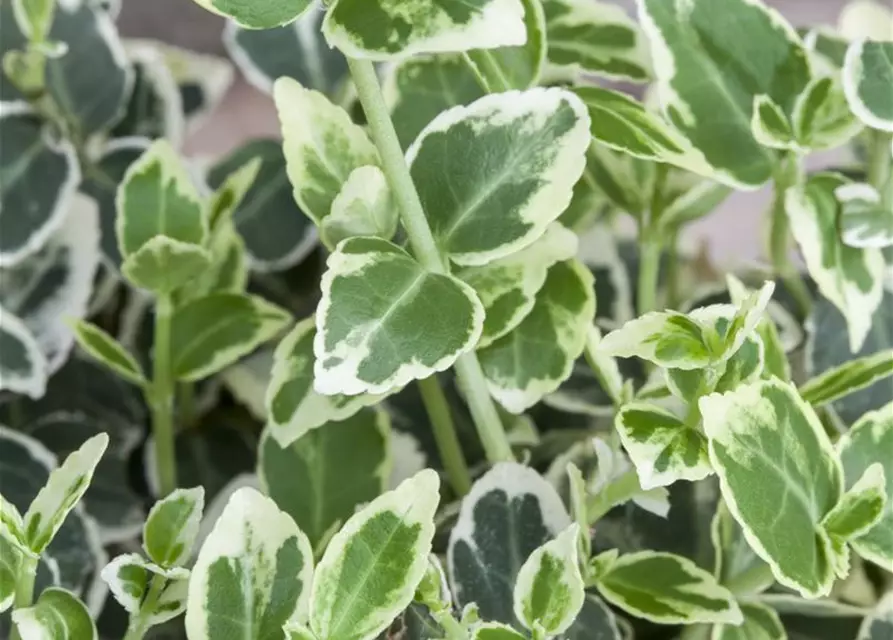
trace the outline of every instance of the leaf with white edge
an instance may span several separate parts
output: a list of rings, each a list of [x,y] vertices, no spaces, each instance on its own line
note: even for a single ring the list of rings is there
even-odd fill
[[[58,531],[68,514],[76,505],[88,487],[94,471],[107,446],[109,439],[106,434],[100,434],[90,439],[53,471],[44,487],[33,500],[24,517],[25,541],[36,554],[44,550]]]
[[[713,576],[684,557],[662,552],[643,551],[627,554],[607,562],[605,567],[601,567],[596,577],[596,587],[605,599],[621,609],[638,617],[661,624],[726,623],[739,624],[742,620],[742,614],[732,594],[718,583]]]
[[[880,463],[883,467],[886,484],[886,506],[881,520],[870,531],[855,539],[849,541],[854,550],[863,557],[886,569],[893,567],[893,498],[893,458],[888,454],[893,446],[893,404],[888,404],[886,407],[866,414],[842,437],[837,446],[844,470],[847,487],[851,489],[858,480],[876,463]]]
[[[640,21],[649,39],[657,80],[657,92],[663,110],[669,120],[703,155],[703,159],[716,170],[718,180],[738,188],[756,188],[771,178],[776,164],[775,154],[755,141],[750,127],[756,96],[766,95],[787,114],[810,79],[808,54],[796,32],[777,11],[751,0],[638,0]]]
[[[329,9],[323,24],[323,32],[329,44],[351,57],[375,60],[387,60],[422,53],[445,53],[523,45],[526,41],[523,4],[518,0],[378,0],[371,2],[364,0],[337,0]]]
[[[763,347],[763,368],[764,376],[774,376],[785,381],[791,381],[791,368],[785,347],[782,342],[776,322],[768,310],[756,324],[755,333]],[[733,304],[740,308],[751,292],[739,279],[732,274],[727,274],[726,282],[730,298]],[[733,358],[743,355],[740,350]],[[772,301],[767,305],[767,309],[772,308]]]
[[[63,589],[53,587],[43,590],[32,607],[15,609],[12,615],[13,624],[22,640],[94,640],[98,637],[96,627],[86,606],[72,593]]]
[[[684,225],[694,222],[708,215],[717,209],[734,192],[731,188],[708,178],[704,178],[686,184],[683,189],[678,190],[666,204],[657,221],[658,227],[662,229],[677,231]],[[683,175],[697,177],[692,174],[686,174],[677,170],[669,175]]]
[[[89,322],[79,321],[74,328],[76,339],[79,345],[92,357],[114,371],[123,378],[137,385],[144,385],[147,381],[142,368],[130,352],[126,349],[110,335],[99,327]]]
[[[163,235],[157,235],[151,238],[136,251],[127,257],[122,265],[122,273],[126,279],[136,286],[161,295],[168,294],[182,287],[208,270],[212,265],[212,258],[209,251],[195,244],[179,241]]]
[[[143,611],[142,615],[147,627],[157,625],[180,615],[185,611],[188,586],[189,570],[181,568],[165,569],[147,561],[138,554],[123,554],[115,558],[103,568],[101,576],[115,599],[125,610],[132,615],[140,611],[154,581],[163,581],[163,585],[157,593],[153,609]]]
[[[360,167],[370,165],[377,166],[379,162],[378,152],[364,130],[353,122],[348,114],[319,92],[307,89],[291,78],[280,78],[274,85],[273,93],[282,130],[284,152],[288,177],[294,189],[294,197],[303,212],[318,225],[330,214],[332,203],[353,171]],[[312,129],[305,126],[308,121],[314,122]]]
[[[0,138],[4,140],[0,154],[0,169],[3,175],[3,189],[0,198],[0,268],[16,264],[42,247],[50,236],[62,223],[81,177],[75,151],[69,142],[54,140],[40,118],[24,103],[1,103],[0,108]],[[23,211],[28,211],[30,215],[19,215]]]
[[[509,333],[478,352],[482,368],[491,394],[510,412],[519,414],[538,402],[547,394],[555,391],[570,374],[575,361],[583,351],[588,331],[594,318],[595,308],[592,277],[589,271],[575,260],[558,263],[549,268],[545,282],[537,294],[534,306],[518,326]]]
[[[416,590],[414,601],[425,605],[431,610],[441,610],[452,606],[452,595],[449,588],[445,570],[442,563],[436,554],[429,554],[425,575]]]
[[[709,640],[787,640],[787,633],[777,613],[772,609],[762,604],[755,602],[740,603],[740,607],[744,620],[740,625],[721,624],[713,626]]]
[[[598,75],[612,79],[645,82],[651,77],[651,67],[644,35],[636,23],[621,7],[604,2],[581,0],[544,0],[543,4],[547,23],[548,62],[559,69]]]
[[[783,110],[768,95],[759,95],[754,98],[753,114],[751,121],[751,130],[755,140],[765,147],[782,150],[799,150],[792,124]]]
[[[314,341],[314,389],[324,395],[369,393],[380,394],[399,388],[414,379],[421,379],[451,366],[460,355],[471,349],[480,337],[484,318],[483,308],[472,288],[454,277],[428,272],[402,248],[378,238],[349,238],[328,259],[328,269],[322,279],[322,298],[316,314],[317,332]]]
[[[412,600],[415,591],[425,572],[435,530],[433,519],[439,502],[439,478],[433,470],[428,469],[405,481],[398,488],[375,499],[350,519],[332,539],[316,570],[310,601],[310,627],[317,637],[345,640],[367,640],[377,637]]]
[[[744,531],[734,518],[724,501],[720,500],[711,523],[710,536],[714,551],[714,568],[713,573],[721,585],[728,587],[743,576],[761,573],[765,576],[758,582],[751,581],[746,590],[739,588],[736,593],[740,596],[762,593],[776,582],[770,572],[766,577],[765,572],[758,567],[765,567],[763,560],[751,549],[744,535]]]
[[[605,335],[599,346],[600,351],[605,354],[617,357],[638,357],[652,362],[662,367],[689,370],[698,369],[706,366],[712,361],[713,357],[704,334],[704,328],[697,322],[685,315],[677,312],[651,312],[626,323],[620,328]]]
[[[206,248],[211,256],[211,266],[190,283],[189,287],[178,291],[179,304],[215,293],[242,293],[246,291],[249,279],[249,260],[244,240],[231,221],[222,221],[213,232]]]
[[[585,595],[583,578],[580,571],[578,552],[578,539],[581,533],[576,522],[551,541],[541,546],[528,557],[518,573],[514,589],[514,609],[516,617],[530,630],[537,630],[549,636],[564,633],[573,623],[584,603]]]
[[[885,248],[893,245],[893,208],[882,202],[881,194],[870,185],[861,183],[843,185],[835,189],[835,195],[841,207],[839,222],[843,243],[851,247],[860,248]]]
[[[322,36],[321,25],[326,13],[321,0],[312,0],[311,7],[294,22],[277,28],[261,30],[246,29],[229,20],[225,28],[223,39],[229,56],[237,65],[247,81],[265,93],[271,93],[274,81],[280,77],[290,77],[307,87],[321,92],[331,97],[335,95],[343,85],[348,73],[347,63],[340,51],[331,48]]]
[[[323,219],[320,229],[320,235],[326,246],[333,250],[340,241],[350,237],[361,236],[375,236],[389,241],[397,231],[399,219],[399,210],[384,173],[376,166],[372,165],[356,168],[348,177],[341,190],[332,202],[330,215]]]
[[[25,394],[33,398],[38,398],[44,395],[48,373],[46,359],[34,336],[19,318],[0,307],[0,380],[0,390],[7,389],[14,392]]]
[[[577,236],[558,224],[554,222],[537,241],[518,252],[480,267],[469,267],[458,271],[457,276],[474,288],[484,307],[486,315],[482,335],[477,348],[482,349],[516,328],[534,309],[538,293],[545,285],[550,268],[558,262],[573,258],[577,250]]]
[[[23,551],[7,532],[0,530],[0,615],[12,607],[18,583],[22,562],[24,558]]]
[[[523,640],[527,637],[509,626],[498,623],[488,622],[476,627],[473,631],[471,636],[471,640]]]
[[[704,428],[708,438],[710,458],[719,478],[723,496],[754,551],[770,565],[777,580],[807,597],[827,596],[834,581],[834,558],[830,539],[820,523],[839,501],[843,490],[843,476],[839,460],[813,409],[802,400],[791,385],[774,379],[750,384],[724,394],[713,394],[699,400]],[[776,496],[775,500],[765,501],[766,494]]]
[[[668,486],[679,480],[696,481],[704,478],[713,473],[707,451],[707,441],[703,434],[664,409],[641,403],[632,403],[624,406],[617,415],[615,425],[625,448],[635,466],[642,489],[649,490],[657,487]]]
[[[197,381],[216,373],[272,338],[285,329],[290,320],[288,312],[256,296],[222,293],[217,293],[188,303],[174,311],[171,327],[171,351],[173,355],[173,373],[178,380]]]
[[[201,547],[189,581],[188,604],[185,622],[188,637],[193,640],[234,637],[256,640],[281,639],[283,627],[289,620],[306,618],[313,564],[312,547],[290,517],[279,509],[272,500],[250,488],[241,488],[232,495],[210,534]]]
[[[886,500],[885,488],[886,484],[884,469],[881,463],[873,463],[850,489],[846,491],[839,502],[824,519],[822,525],[831,536],[846,541],[859,537],[875,526],[884,516]]]
[[[847,317],[851,351],[858,351],[870,330],[872,317],[883,296],[884,259],[879,249],[859,249],[848,246],[839,239],[838,219],[841,206],[835,194],[837,189],[848,182],[839,174],[821,173],[812,176],[805,185],[795,187],[787,192],[786,207],[793,234],[801,250],[808,270],[823,296],[832,302]]]
[[[746,339],[752,336],[757,325],[763,317],[774,292],[776,283],[767,280],[759,290],[748,295],[738,306],[728,326],[724,327],[722,335],[724,347],[720,360],[728,359],[739,351]],[[712,319],[707,311],[708,307],[701,311],[703,318],[698,315],[698,309],[691,313],[692,317],[699,320],[705,320],[709,323]]]
[[[192,553],[192,548],[200,523],[204,506],[204,489],[200,487],[189,489],[177,489],[156,503],[149,512],[143,531],[143,546],[149,558],[155,563],[166,568],[181,566],[188,561]]]
[[[887,131],[893,131],[893,94],[888,90],[893,80],[893,42],[878,42],[862,39],[851,44],[847,52],[843,69],[843,86],[849,106],[859,119],[871,128]]]
[[[804,400],[815,406],[822,405],[839,399],[870,386],[893,375],[893,348],[868,356],[854,359],[835,368],[830,369],[808,381],[800,387],[799,391]]]
[[[524,562],[534,551],[571,525],[571,520],[559,496],[553,487],[533,469],[514,463],[499,463],[473,485],[471,492],[463,499],[458,521],[451,534],[448,550],[448,562],[453,594],[459,607],[476,602],[482,618],[520,626],[514,615],[513,586]]]
[[[584,105],[574,94],[559,88],[537,88],[520,92],[514,91],[486,96],[465,107],[455,107],[439,115],[426,127],[408,150],[406,156],[435,240],[455,263],[465,266],[481,265],[511,254],[535,241],[570,203],[574,186],[584,169],[588,139],[589,118]],[[461,156],[452,151],[457,148],[466,149]]]
[[[201,6],[209,11],[231,19],[241,26],[250,29],[269,29],[289,23],[297,19],[306,11],[311,4],[311,0],[194,0]]]
[[[353,515],[359,506],[371,501],[385,491],[392,465],[389,451],[390,421],[383,411],[369,408],[341,421],[330,421],[283,447],[267,431],[260,441],[258,459],[258,473],[264,492],[274,500],[278,506],[291,516],[306,535],[314,549],[320,549],[330,535]]]
[[[225,227],[226,223],[232,223],[237,209],[242,204],[253,185],[257,182],[260,171],[263,165],[263,160],[259,157],[251,157],[240,163],[241,158],[232,162],[233,166],[218,171],[216,185],[210,185],[211,175],[208,176],[209,186],[214,189],[208,202],[207,209],[208,225],[211,239]]]
[[[794,134],[801,148],[816,150],[825,150],[841,146],[857,135],[863,126],[850,110],[840,83],[831,76],[813,78],[796,100],[791,118]]]
[[[315,359],[313,345],[316,333],[315,319],[311,317],[299,322],[295,327],[279,344],[275,352],[271,379],[267,387],[265,400],[269,435],[277,441],[281,447],[286,447],[309,432],[331,422],[346,420],[365,406],[377,404],[384,396],[364,394],[354,396],[334,395],[323,395],[316,392],[313,387],[314,379],[313,372]]]

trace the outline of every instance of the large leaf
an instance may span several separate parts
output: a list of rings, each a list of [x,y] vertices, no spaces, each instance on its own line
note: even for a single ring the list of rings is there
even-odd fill
[[[315,549],[321,548],[332,534],[353,515],[359,506],[374,499],[385,490],[391,466],[389,454],[390,426],[387,416],[380,410],[364,409],[355,415],[340,422],[331,421],[295,440],[285,448],[267,433],[259,445],[258,473],[266,494],[294,519]]]
[[[524,8],[520,0],[376,0],[337,0],[329,9],[323,24],[323,31],[329,44],[351,57],[381,60],[421,53],[455,52],[525,44]]]
[[[40,398],[45,392],[48,370],[47,361],[35,337],[19,318],[0,307],[0,359],[0,390],[8,390],[35,398]]]
[[[522,92],[511,92],[486,96],[465,107],[456,107],[439,115],[422,132],[407,152],[413,178],[436,240],[453,261],[462,265],[480,265],[511,254],[536,240],[570,203],[573,187],[583,171],[589,140],[586,134],[589,122],[584,105],[573,94],[558,88],[546,89],[538,88]],[[466,150],[461,156],[453,152],[457,147]]]
[[[254,640],[277,640],[281,638],[284,624],[295,617],[306,616],[313,565],[312,549],[307,539],[288,515],[278,509],[272,500],[249,488],[242,488],[232,495],[210,534],[201,547],[189,583],[186,623],[187,635],[193,639],[237,637]]]
[[[839,501],[844,486],[840,463],[813,409],[802,400],[792,386],[775,379],[743,386],[732,392],[707,396],[700,401],[711,461],[719,477],[726,504],[742,527],[749,544],[771,567],[777,580],[809,597],[827,596],[833,583],[835,556],[829,536],[820,523]],[[766,502],[765,495],[777,496],[775,500]]]
[[[12,615],[13,624],[22,640],[42,640],[49,638],[56,640],[94,640],[98,637],[95,624],[87,607],[73,594],[63,589],[55,588],[48,588],[41,593],[34,605],[27,608],[16,609]]]
[[[232,19],[245,28],[254,29],[268,29],[292,22],[311,6],[312,0],[195,0],[202,6],[210,11]]]
[[[754,141],[750,127],[754,101],[758,95],[766,95],[787,113],[811,77],[807,53],[797,34],[778,12],[760,3],[746,0],[638,0],[640,19],[650,41],[659,97],[664,111],[671,123],[688,138],[725,182],[741,188],[755,188],[771,178],[776,162],[773,153]]]
[[[549,268],[545,283],[537,294],[533,307],[517,327],[478,353],[490,392],[505,408],[514,413],[521,413],[558,388],[563,381],[569,377],[574,363],[583,351],[588,330],[594,318],[595,306],[592,277],[588,270],[575,260],[558,263]]]
[[[473,603],[477,603],[482,618],[516,625],[518,629],[523,628],[515,617],[513,607],[513,588],[522,565],[534,551],[571,525],[570,518],[554,488],[534,470],[515,463],[500,463],[475,483],[471,491],[463,500],[459,518],[451,533],[448,554],[450,577],[454,595],[460,607]]]
[[[482,306],[472,288],[454,277],[428,272],[400,247],[377,238],[352,238],[342,242],[328,260],[328,269],[321,282],[323,297],[317,311],[317,332],[314,344],[316,357],[314,387],[319,393],[334,394],[384,393],[451,366],[460,355],[472,348],[480,336],[484,315]]]
[[[844,62],[843,79],[846,96],[851,109],[865,124],[875,129],[893,131],[893,97],[888,89],[893,79],[893,42],[877,42],[861,40],[850,45]]]
[[[847,183],[846,179],[836,174],[825,173],[812,176],[805,185],[791,189],[786,195],[786,209],[791,222],[792,232],[803,254],[808,270],[823,296],[835,304],[847,318],[851,351],[856,352],[860,349],[871,326],[872,316],[880,304],[883,294],[883,281],[884,259],[879,249],[861,249],[848,246],[841,241],[837,227],[840,205],[834,191]]]
[[[387,627],[412,600],[416,589],[425,574],[435,528],[433,519],[439,502],[439,478],[433,470],[428,469],[405,481],[396,489],[377,498],[349,520],[332,539],[316,570],[310,602],[310,626],[316,637],[350,640],[370,640]]]
[[[41,119],[22,103],[3,103],[0,107],[0,136],[4,140],[0,152],[0,168],[3,178],[3,188],[0,197],[0,268],[13,265],[40,249],[52,233],[62,224],[81,176],[74,149],[68,141],[55,139],[45,127]],[[24,211],[28,211],[29,215],[20,215]]]

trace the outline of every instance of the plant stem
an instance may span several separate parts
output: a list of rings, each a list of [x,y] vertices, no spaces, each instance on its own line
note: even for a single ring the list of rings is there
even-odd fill
[[[679,293],[680,260],[679,251],[679,241],[678,232],[675,230],[667,243],[667,269],[666,278],[667,282],[666,295],[667,296],[666,303],[667,308],[674,309],[680,304]]]
[[[153,348],[154,356],[153,381],[150,389],[151,399],[152,421],[156,458],[156,469],[159,482],[160,497],[165,497],[177,487],[173,421],[174,401],[174,384],[171,378],[171,354],[170,339],[173,305],[170,295],[159,295],[156,302],[154,342]]]
[[[467,52],[461,54],[464,62],[471,72],[478,84],[485,94],[489,94],[494,92],[487,78],[482,74],[480,69],[472,59]]]
[[[483,69],[486,74],[491,78],[496,80],[500,86],[496,87],[496,92],[503,92],[510,91],[512,88],[510,81],[505,76],[494,59],[490,51],[483,49],[476,52],[478,60],[477,62]],[[493,93],[490,89],[485,88],[486,93]]]
[[[13,605],[13,609],[16,610],[27,608],[32,606],[34,586],[38,565],[39,557],[21,553],[22,559],[18,575]],[[11,640],[22,640],[16,626],[14,626],[10,637]]]
[[[891,141],[893,141],[893,134],[881,131],[870,131],[871,141],[869,151],[868,182],[883,195],[888,181],[893,180],[893,150],[891,150]]]
[[[444,468],[451,485],[459,498],[463,496],[471,489],[471,476],[460,445],[446,398],[436,376],[432,376],[417,382],[425,407],[431,421],[435,438]]]
[[[149,627],[148,622],[146,618],[154,612],[157,606],[157,602],[163,591],[166,584],[166,578],[156,574],[152,578],[148,592],[140,607],[139,611],[131,618],[126,634],[122,640],[142,640]]]
[[[183,382],[178,384],[179,391],[177,396],[179,408],[180,422],[186,429],[193,426],[197,417],[197,413],[195,391],[195,384],[191,382]]]
[[[644,229],[640,229],[640,257],[637,292],[637,313],[641,315],[655,310],[656,305],[658,281],[662,246],[658,239]]]
[[[745,596],[752,595],[765,589],[774,584],[775,578],[770,566],[765,563],[761,562],[735,577],[730,580],[726,586],[735,596]]]
[[[368,125],[381,157],[383,169],[400,207],[402,221],[417,259],[427,270],[441,274],[449,274],[448,266],[436,244],[390,117],[373,64],[368,61],[348,58],[348,65],[357,90],[357,94],[366,114]],[[489,461],[494,462],[514,459],[504,430],[493,402],[489,395],[481,367],[473,351],[460,356],[456,364],[456,369],[467,396],[467,400],[481,440]]]
[[[775,189],[770,221],[770,256],[776,273],[783,281],[793,297],[803,317],[808,316],[812,306],[812,298],[798,271],[791,263],[789,253],[790,222],[787,214],[785,201],[788,190],[795,185],[798,178],[797,173],[789,168],[783,168],[777,173],[775,181]]]

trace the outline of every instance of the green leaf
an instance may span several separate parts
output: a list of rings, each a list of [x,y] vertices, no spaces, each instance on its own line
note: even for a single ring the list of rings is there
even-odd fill
[[[783,109],[767,95],[755,96],[751,124],[751,129],[755,140],[760,144],[771,149],[790,150],[798,150],[797,142],[792,124]]]
[[[64,140],[54,141],[45,129],[44,122],[28,107],[19,103],[3,103],[0,109],[0,138],[4,140],[0,153],[0,171],[3,175],[3,189],[0,195],[0,267],[12,266],[40,249],[55,230],[61,225],[81,177],[75,151],[71,144]],[[15,214],[25,210],[29,212],[28,216]]]
[[[471,640],[523,640],[527,637],[511,627],[503,624],[489,622],[491,623],[485,623],[475,628],[471,636]]]
[[[884,468],[880,463],[874,463],[865,472],[859,480],[844,494],[839,502],[825,518],[822,524],[827,532],[833,537],[846,541],[856,538],[867,532],[877,524],[884,515],[886,500],[885,488],[886,484]]]
[[[88,487],[94,471],[110,440],[106,434],[100,434],[85,442],[77,451],[73,453],[56,469],[51,473],[47,482],[32,502],[24,517],[25,532],[25,541],[36,554],[44,550],[59,530],[68,514],[76,505]]]
[[[534,306],[518,326],[509,333],[478,352],[490,393],[510,412],[519,414],[538,402],[547,394],[556,390],[570,375],[574,362],[582,353],[588,331],[594,318],[595,308],[592,275],[576,260],[557,263],[549,268],[544,285],[536,295]]]
[[[200,550],[189,583],[186,623],[187,635],[192,638],[222,638],[235,637],[254,640],[277,640],[282,638],[282,628],[287,621],[306,617],[313,565],[312,549],[306,537],[287,514],[279,510],[272,500],[249,488],[242,488],[233,494]]]
[[[775,286],[774,282],[768,281],[763,284],[760,290],[752,293],[742,300],[734,314],[729,325],[723,328],[722,334],[724,347],[720,360],[725,360],[739,352],[746,339],[752,336],[757,325],[763,317],[774,292]],[[709,307],[699,311],[704,315],[699,316],[697,312],[693,312],[692,316],[709,323],[717,321],[708,314]]]
[[[787,351],[779,334],[779,330],[775,320],[767,310],[756,324],[755,335],[763,348],[763,377],[774,376],[785,381],[791,381],[791,367],[787,355]],[[743,283],[732,274],[727,274],[726,281],[731,300],[739,309],[750,293]],[[731,360],[745,355],[742,348]],[[771,308],[771,301],[766,309]],[[732,365],[727,363],[727,367]]]
[[[354,514],[359,506],[371,501],[385,491],[392,464],[389,453],[390,421],[381,410],[364,409],[340,422],[331,421],[293,441],[290,445],[283,447],[266,431],[259,446],[258,474],[264,490],[304,531],[314,549],[321,549],[334,531]]]
[[[86,606],[73,594],[63,589],[52,587],[42,592],[33,606],[14,610],[12,617],[13,624],[22,640],[42,640],[49,638],[56,640],[94,640],[98,637],[96,627]]]
[[[207,248],[211,258],[211,266],[190,283],[189,287],[178,292],[178,303],[183,303],[215,293],[244,293],[248,285],[249,275],[248,258],[245,243],[231,221],[223,221],[214,229]]]
[[[686,370],[699,369],[709,364],[713,358],[704,333],[704,329],[699,323],[685,315],[677,312],[651,312],[626,323],[619,329],[613,331],[604,337],[599,346],[599,350],[604,354],[619,357],[638,357],[652,362],[662,367]]]
[[[298,18],[311,4],[311,0],[195,0],[198,4],[207,10],[222,16],[230,18],[242,27],[250,29],[267,29],[277,27],[291,22]]]
[[[18,543],[8,532],[0,529],[0,615],[11,608],[14,601],[23,559],[23,552]]]
[[[777,613],[767,606],[754,602],[747,603],[741,603],[740,608],[744,618],[743,623],[737,626],[723,624],[714,626],[709,640],[786,640],[788,636]]]
[[[330,46],[337,48],[350,57],[375,60],[385,60],[422,53],[444,53],[522,45],[525,41],[524,9],[520,0],[374,0],[336,0],[329,9],[323,24],[323,32]]]
[[[584,106],[573,94],[558,88],[530,90],[489,95],[465,107],[456,107],[439,115],[422,132],[407,152],[407,160],[435,238],[453,261],[461,265],[482,265],[515,252],[536,240],[570,203],[573,187],[583,171],[589,140],[585,133],[589,125]],[[465,150],[461,157],[453,152],[457,147]]]
[[[776,379],[742,386],[732,392],[707,396],[699,401],[704,427],[709,440],[710,459],[719,477],[723,496],[754,551],[770,565],[777,580],[807,597],[818,597],[829,593],[834,577],[831,540],[820,524],[839,500],[843,489],[840,463],[813,409],[800,398],[792,386]],[[772,501],[765,500],[766,495],[776,496]]]
[[[276,348],[271,379],[267,388],[265,401],[269,436],[276,440],[281,447],[287,447],[307,433],[328,423],[346,420],[362,408],[379,403],[384,396],[367,394],[352,396],[320,394],[314,390],[314,362],[313,344],[316,334],[315,319],[308,318],[298,323]]]
[[[132,284],[160,295],[168,294],[182,287],[205,272],[212,267],[212,258],[209,251],[197,245],[172,239],[163,235],[156,235],[143,244],[138,250],[127,257],[122,266],[122,273]]]
[[[642,403],[633,403],[623,407],[616,417],[615,425],[625,448],[634,464],[642,489],[649,490],[657,487],[668,486],[679,480],[696,481],[714,473],[708,457],[706,439],[700,431],[687,425],[681,420],[664,409]]]
[[[373,238],[351,238],[341,243],[328,260],[328,269],[322,280],[322,299],[317,310],[317,334],[313,345],[316,354],[314,388],[325,395],[342,394],[385,393],[403,386],[414,379],[421,379],[451,366],[460,355],[471,349],[480,336],[484,317],[483,308],[472,288],[454,277],[428,272],[403,249],[384,240]]]
[[[893,483],[893,460],[888,454],[893,442],[893,403],[883,408],[866,414],[839,440],[837,447],[843,465],[847,488],[852,489],[857,481],[876,463],[882,464],[886,483],[886,506],[881,520],[871,530],[850,542],[853,549],[863,557],[884,568],[893,567]]]
[[[581,534],[578,524],[573,524],[553,540],[541,546],[528,557],[518,573],[514,589],[514,608],[516,617],[530,630],[537,630],[549,636],[564,633],[572,624],[583,606],[585,597],[584,584],[579,565],[578,550],[578,539]]]
[[[379,497],[350,519],[333,538],[317,568],[310,602],[310,627],[317,637],[345,640],[367,640],[377,637],[411,601],[417,586],[424,576],[434,534],[434,517],[439,501],[439,477],[430,468],[402,483],[398,488]]]
[[[526,42],[519,46],[477,50],[468,52],[468,58],[489,87],[497,91],[505,91],[513,89],[523,90],[536,86],[546,61],[546,20],[541,0],[520,0],[523,7]]]
[[[686,558],[668,553],[643,551],[624,555],[608,563],[597,576],[596,587],[606,600],[625,611],[643,619],[662,624],[723,623],[738,624],[742,621],[742,614],[731,593],[717,583],[714,577]]]
[[[481,338],[476,348],[482,349],[516,328],[534,309],[538,294],[544,286],[550,269],[558,262],[573,258],[577,250],[577,240],[576,235],[554,222],[537,241],[516,253],[482,266],[465,268],[458,271],[457,276],[474,289],[482,303],[486,314]]]
[[[45,40],[51,26],[55,7],[55,3],[51,0],[35,0],[31,2],[24,2],[24,0],[12,0],[13,13],[20,30],[31,42],[41,43]]]
[[[835,195],[839,202],[841,209],[839,219],[841,238],[844,244],[856,248],[886,248],[893,244],[893,210],[883,202],[881,194],[872,186],[864,183],[845,184],[835,189]]]
[[[581,0],[543,0],[547,24],[548,58],[550,64],[560,69],[580,73],[594,74],[612,79],[645,82],[651,77],[650,64],[644,36],[635,21],[630,18],[622,8],[605,2]]]
[[[815,406],[829,403],[872,385],[893,375],[893,349],[876,353],[870,356],[854,359],[839,366],[828,370],[818,376],[811,379],[800,387],[799,391],[804,400]]]
[[[777,11],[749,0],[695,0],[691,2],[658,0],[638,0],[640,19],[650,42],[661,106],[668,119],[702,154],[722,182],[740,188],[755,188],[771,178],[776,164],[774,152],[763,147],[752,137],[751,126],[755,97],[765,94],[787,114],[810,79],[808,55],[798,35]]]
[[[83,321],[78,321],[74,328],[77,342],[87,353],[122,377],[136,384],[141,386],[147,383],[143,370],[131,353],[127,350],[109,334],[94,324]]]
[[[792,117],[793,131],[801,147],[814,150],[830,149],[843,145],[859,133],[863,125],[852,113],[847,103],[842,87],[833,77],[826,76],[813,78],[798,98],[794,106]]]
[[[232,223],[235,216],[236,211],[245,200],[246,196],[257,181],[263,162],[262,157],[252,157],[239,164],[233,159],[234,168],[218,168],[213,193],[210,198],[208,206],[208,224],[212,241],[214,236],[224,229],[228,223]]]
[[[860,39],[850,45],[846,55],[843,70],[843,86],[849,106],[859,119],[871,128],[893,132],[893,97],[888,89],[893,79],[893,42],[875,42]]]
[[[184,565],[191,557],[193,544],[199,527],[204,506],[204,489],[200,487],[189,489],[177,489],[156,503],[149,512],[143,531],[143,544],[148,557],[155,563],[165,568],[170,568]]]
[[[848,182],[838,174],[824,173],[812,176],[805,185],[791,189],[786,195],[786,209],[791,222],[792,232],[801,250],[808,270],[823,296],[832,302],[847,317],[851,352],[859,350],[871,326],[871,319],[883,296],[883,256],[878,249],[859,249],[847,246],[840,240],[837,226],[840,204],[834,192]]]
[[[284,151],[288,177],[294,188],[294,198],[301,209],[318,227],[330,213],[332,203],[353,171],[359,167],[379,164],[378,152],[363,129],[353,123],[346,112],[332,103],[322,94],[305,88],[292,79],[280,78],[274,85],[274,97],[282,130]],[[308,121],[315,122],[312,129],[305,126]]]
[[[188,588],[189,570],[181,568],[166,569],[145,560],[138,554],[125,554],[115,557],[102,571],[102,578],[108,586],[112,596],[131,616],[141,611],[147,627],[155,626],[177,617],[185,611]],[[163,581],[163,585],[157,593],[154,608],[144,607],[144,601],[156,580]]]
[[[397,230],[399,220],[398,207],[388,184],[386,176],[377,166],[371,165],[358,168],[353,171],[332,203],[330,215],[323,219],[320,231],[323,242],[332,250],[343,239],[358,236],[373,236],[388,240],[392,239]]]
[[[730,587],[744,576],[760,575],[765,576],[766,572],[761,568],[766,566],[761,558],[754,552],[748,543],[742,528],[734,518],[724,501],[720,500],[711,523],[710,536],[714,552],[714,575],[721,585]],[[762,593],[776,582],[770,573],[757,583],[748,584],[748,589],[737,588],[735,593],[740,596]]]
[[[39,398],[44,394],[48,375],[46,359],[36,339],[20,319],[0,307],[0,380],[0,389],[28,395],[33,398]]]

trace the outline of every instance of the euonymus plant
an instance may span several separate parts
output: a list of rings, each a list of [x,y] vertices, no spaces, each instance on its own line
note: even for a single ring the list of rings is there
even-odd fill
[[[603,0],[197,0],[228,20],[223,41],[241,73],[276,103],[282,138],[252,140],[223,158],[191,157],[183,143],[225,94],[234,74],[227,61],[151,41],[122,39],[114,28],[119,2],[106,0],[0,0],[0,494],[0,636],[23,640],[157,639],[220,640],[616,640],[628,638],[882,640],[893,633],[893,13],[873,1],[857,0],[843,8],[839,25],[796,28],[759,0],[638,0],[634,17]],[[766,215],[766,261],[745,265],[714,262],[687,241],[687,226],[715,212],[733,192],[765,188],[773,193]]]

